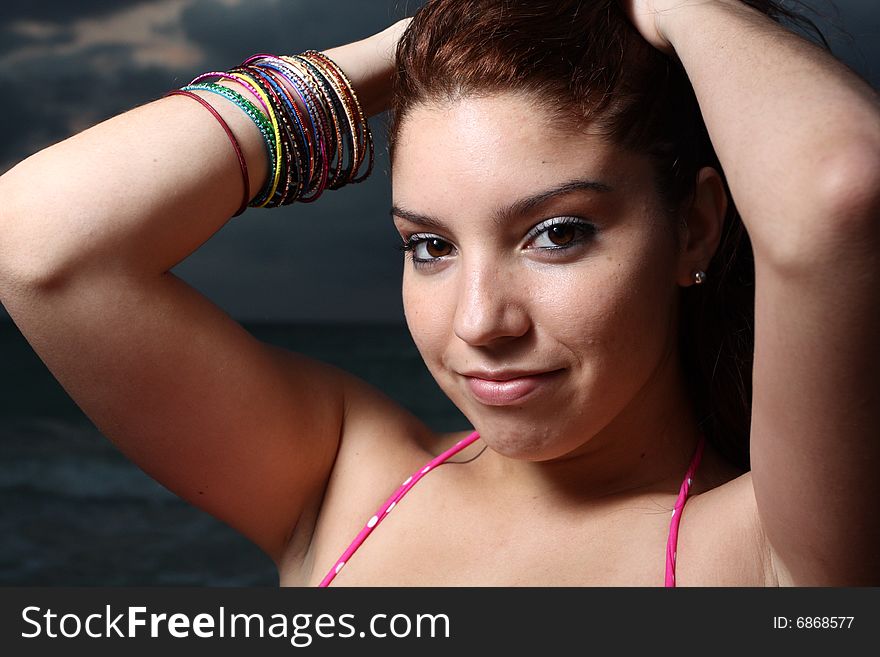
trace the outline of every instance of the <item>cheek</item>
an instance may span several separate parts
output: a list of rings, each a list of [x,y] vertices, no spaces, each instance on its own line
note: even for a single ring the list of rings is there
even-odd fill
[[[403,309],[408,328],[415,344],[426,364],[430,367],[440,354],[451,330],[452,318],[452,311],[449,307],[453,300],[450,295],[438,293],[439,291],[419,282],[410,270],[408,263],[403,277],[402,292]]]
[[[665,347],[674,327],[676,289],[672,264],[667,258],[655,251],[637,249],[627,250],[626,255],[604,254],[570,271],[565,278],[543,288],[541,295],[549,303],[539,305],[539,321],[545,324],[545,331],[583,360],[591,361],[594,367],[640,369],[639,363],[654,359]]]
[[[544,299],[543,303],[535,304],[533,318],[538,333],[566,348],[578,362],[592,370],[605,361],[616,361],[615,354],[628,340],[635,319],[631,315],[633,310],[628,282],[618,275],[616,266],[609,262],[597,267],[593,264],[569,271],[561,280],[542,280],[538,298]]]

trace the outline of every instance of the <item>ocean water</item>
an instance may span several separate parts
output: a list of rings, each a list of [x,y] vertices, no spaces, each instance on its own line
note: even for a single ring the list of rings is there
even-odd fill
[[[278,578],[273,564],[259,549],[221,522],[177,498],[130,462],[101,434],[74,403],[10,321],[0,323],[0,565],[0,585],[77,586],[276,586]],[[468,428],[467,421],[438,388],[422,362],[405,326],[244,324],[256,338],[340,366],[374,385],[441,432]]]

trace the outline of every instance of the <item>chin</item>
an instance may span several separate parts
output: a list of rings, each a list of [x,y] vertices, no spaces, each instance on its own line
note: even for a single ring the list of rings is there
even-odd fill
[[[578,432],[574,435],[566,435],[559,432],[559,428],[549,427],[544,423],[540,424],[528,421],[520,415],[514,414],[510,419],[499,421],[498,419],[482,418],[472,424],[479,432],[482,439],[490,449],[505,457],[518,460],[539,462],[559,458],[576,449],[581,441],[576,436],[583,437],[583,433]]]

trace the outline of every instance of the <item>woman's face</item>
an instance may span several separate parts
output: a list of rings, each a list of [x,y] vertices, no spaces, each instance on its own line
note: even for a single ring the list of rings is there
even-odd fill
[[[573,452],[622,414],[631,413],[668,365],[675,344],[679,261],[677,243],[670,219],[660,210],[649,161],[604,143],[598,136],[554,129],[525,97],[510,94],[464,99],[444,106],[422,105],[414,108],[401,125],[396,142],[393,181],[394,222],[402,238],[410,245],[404,264],[403,303],[411,334],[433,377],[494,450],[511,457],[535,461],[557,458]]]

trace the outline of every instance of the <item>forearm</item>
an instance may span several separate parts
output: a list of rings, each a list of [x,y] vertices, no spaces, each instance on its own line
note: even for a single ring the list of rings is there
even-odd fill
[[[244,191],[238,159],[227,135],[207,109],[189,97],[166,98],[125,113],[33,155],[0,178],[0,196],[4,203],[0,218],[0,277],[29,282],[51,282],[81,269],[115,271],[138,275],[156,275],[169,270],[201,245],[227,222],[241,203]],[[327,51],[349,76],[367,114],[384,110],[393,58],[380,59],[379,52],[393,52],[391,41],[402,26],[397,24],[378,35]],[[268,157],[262,135],[251,120],[234,104],[215,94],[197,91],[227,122],[246,157],[251,198],[264,186],[268,173]]]
[[[758,248],[781,237],[789,227],[777,226],[772,222],[817,214],[830,195],[847,193],[840,180],[852,174],[850,193],[870,193],[878,178],[877,163],[880,156],[880,112],[876,93],[852,72],[828,54],[736,0],[715,0],[686,4],[665,14],[661,29],[679,57],[691,81],[714,146],[729,183],[733,197]],[[875,162],[873,166],[848,166],[847,161],[860,165]]]
[[[231,217],[242,197],[242,183],[238,162],[226,134],[207,110],[191,99],[171,96],[113,118],[31,156],[0,178],[0,193],[7,211],[0,216],[0,255],[3,261],[3,273],[33,282],[54,280],[83,265],[142,274],[157,274],[168,270],[203,243]],[[259,131],[242,112],[226,101],[211,101],[235,134],[249,167],[251,189],[259,189],[267,175],[267,156]]]
[[[324,50],[325,54],[338,64],[351,80],[366,116],[373,116],[386,110],[390,107],[391,93],[390,79],[395,63],[396,47],[398,41],[411,19],[406,18],[396,22],[384,30],[366,39],[339,47]]]

